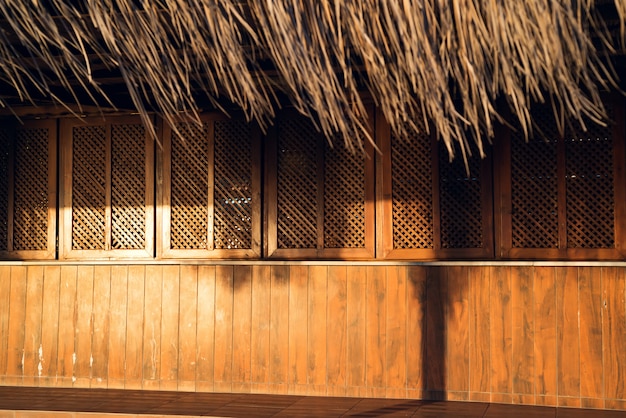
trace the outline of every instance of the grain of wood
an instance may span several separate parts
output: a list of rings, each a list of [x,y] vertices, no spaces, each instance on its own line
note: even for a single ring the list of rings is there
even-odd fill
[[[346,396],[346,384],[348,359],[347,354],[347,268],[344,266],[328,266],[327,317],[326,326],[327,350],[327,376],[328,394],[334,396]]]
[[[470,324],[469,335],[469,388],[472,393],[488,393],[490,390],[490,380],[491,376],[490,369],[490,329],[491,325],[490,296],[490,279],[493,268],[470,268],[469,277],[469,318]]]
[[[396,396],[402,398],[406,397],[405,389],[407,384],[407,292],[406,267],[402,266],[396,267],[395,266],[386,268],[387,272],[386,283],[386,303],[385,360],[386,378],[385,385],[389,397],[394,397],[390,391],[393,391]]]
[[[308,328],[313,319],[308,316],[308,299],[309,267],[305,266],[290,266],[289,271],[289,299],[288,318],[289,324],[288,345],[289,355],[288,359],[289,365],[289,393],[302,395],[307,393],[307,363],[308,345],[307,347]]]
[[[160,367],[161,337],[161,316],[163,281],[163,270],[162,266],[151,266],[147,265],[145,271],[144,294],[144,306],[142,334],[143,339],[142,370],[142,388],[149,389],[159,389]]]
[[[603,373],[599,372],[603,369],[602,342],[602,270],[588,267],[578,267],[579,298],[580,342],[580,398],[589,398],[600,399],[604,397]]]
[[[214,391],[214,361],[216,341],[215,338],[215,308],[216,286],[216,270],[215,266],[198,266],[198,294],[197,317],[197,351],[196,356],[197,360],[196,371],[196,389],[199,391]]]
[[[40,355],[41,373],[40,386],[53,386],[56,374],[58,341],[59,320],[60,286],[60,266],[54,265],[49,265],[44,267],[43,299],[41,347]],[[0,373],[2,373],[2,369],[0,365]],[[0,289],[0,296],[2,291]]]
[[[233,318],[232,322],[233,332],[233,372],[232,376],[233,384],[238,384],[238,392],[251,392],[251,347],[256,343],[251,339],[252,327],[252,270],[251,266],[235,266],[234,270],[233,285]]]
[[[306,364],[307,390],[307,394],[323,396],[326,395],[327,377],[327,346],[330,342],[327,335],[328,311],[327,301],[328,297],[328,266],[309,266],[308,283],[308,292],[307,311],[308,321],[307,326],[308,334]],[[333,346],[333,350],[341,347]]]
[[[127,314],[125,365],[125,383],[124,387],[127,389],[141,389],[143,386],[143,378],[144,330],[143,326],[144,322],[145,285],[146,267],[141,265],[132,265],[128,267],[128,282],[127,291],[128,297]]]
[[[421,396],[426,386],[424,366],[426,334],[426,294],[427,268],[420,266],[409,266],[407,269],[407,388],[417,396]]]
[[[198,267],[193,265],[190,266],[180,265],[180,302],[179,321],[178,325],[179,335],[177,376],[178,384],[178,390],[191,392],[195,391],[196,377],[197,353],[197,315],[198,293]]]
[[[159,383],[159,388],[163,390],[177,390],[178,372],[179,328],[180,298],[179,300],[180,288],[180,267],[176,265],[169,266],[163,266],[161,322],[160,337],[161,344],[159,372],[160,372]]]
[[[490,283],[490,288],[491,300],[490,307],[491,329],[490,336],[491,376],[491,392],[504,394],[508,395],[512,393],[512,331],[511,327],[512,323],[511,288],[511,272],[509,267],[495,267],[492,272]],[[505,397],[501,399],[511,399]]]
[[[76,312],[77,266],[61,266],[61,280],[59,310],[59,329],[57,359],[57,384],[60,386],[69,386],[73,383],[74,375],[75,350],[74,339],[76,328],[75,317],[76,319]],[[106,280],[111,280],[108,276]]]
[[[347,353],[349,361],[347,365],[346,378],[346,396],[360,396],[365,393],[366,359],[366,335],[367,323],[366,318],[367,306],[366,301],[367,289],[367,268],[362,266],[356,266],[348,270],[347,275],[347,304],[346,308],[347,324]]]
[[[75,378],[74,387],[90,387],[91,381],[92,346],[93,330],[93,324],[92,320],[94,291],[94,270],[93,266],[81,266],[77,266],[76,303],[76,328],[74,345],[76,355],[74,376]]]
[[[216,266],[215,293],[215,337],[214,372],[214,382],[216,391],[231,391],[232,387],[233,369],[233,290],[233,266]]]
[[[556,406],[557,386],[557,306],[556,279],[556,269],[552,267],[534,267],[534,308],[535,312],[534,329],[534,371],[536,399],[537,404],[549,406]]]
[[[386,289],[386,270],[380,267],[366,266],[365,320],[366,324],[365,333],[365,383],[367,396],[377,397],[379,396],[384,397],[386,380],[386,327],[387,321],[386,310],[387,306]]]

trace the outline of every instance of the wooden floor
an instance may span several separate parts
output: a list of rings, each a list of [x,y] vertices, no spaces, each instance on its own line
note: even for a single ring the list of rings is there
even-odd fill
[[[136,417],[199,416],[256,418],[267,417],[461,417],[469,418],[474,417],[542,418],[546,417],[573,418],[591,417],[596,418],[609,418],[626,417],[626,411],[606,411],[583,409],[512,405],[471,402],[451,402],[337,397],[320,397],[277,395],[143,391],[100,389],[81,389],[14,387],[0,387],[0,418],[53,417],[73,418]]]

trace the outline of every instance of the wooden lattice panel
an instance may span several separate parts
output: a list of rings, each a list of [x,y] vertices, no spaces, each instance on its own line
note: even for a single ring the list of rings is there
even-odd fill
[[[460,154],[450,163],[447,149],[440,142],[439,151],[439,177],[441,240],[441,249],[460,249],[483,248],[483,240],[482,209],[481,200],[482,192],[480,171],[481,165],[481,160],[476,151],[472,157],[468,157],[469,174],[467,173],[464,161]]]
[[[535,135],[526,142],[521,130],[517,129],[512,135],[511,152],[511,190],[512,208],[511,223],[513,248],[558,248],[559,243],[558,214],[557,144],[559,136],[553,121],[551,120],[552,114],[547,108],[534,113],[533,118],[536,125]]]
[[[250,249],[252,245],[252,202],[251,171],[252,153],[250,139],[250,125],[241,120],[231,119],[227,120],[216,120],[214,126],[214,249]]]
[[[319,136],[310,122],[303,118],[294,118],[281,121],[278,130],[278,180],[277,193],[278,205],[277,234],[278,248],[317,248],[317,202],[318,186],[317,182],[318,150]]]
[[[614,232],[615,228],[613,169],[612,157],[613,153],[613,146],[610,127],[604,127],[593,124],[588,124],[588,132],[580,131],[568,134],[565,139],[566,154],[567,236],[567,248],[613,248],[615,244]]]
[[[406,136],[399,137],[395,135],[391,136],[392,160],[392,195],[393,241],[394,249],[424,249],[433,247],[433,215],[431,145],[430,136],[426,134],[415,134],[412,129]]]
[[[146,224],[145,226],[146,208],[145,194],[146,190],[145,156],[145,127],[140,124],[126,124],[120,125],[114,124],[111,128],[111,221],[111,248],[116,249],[145,249]]]
[[[72,171],[72,249],[79,250],[103,250],[105,246],[106,171],[106,127],[102,126],[77,126],[72,129],[73,146]]]
[[[208,238],[208,165],[209,151],[208,124],[205,123],[202,127],[192,123],[181,123],[175,128],[179,133],[172,136],[171,155],[171,221],[170,244],[172,249],[206,249]]]
[[[364,153],[352,152],[338,145],[333,148],[326,144],[325,148],[324,167],[324,248],[365,248],[365,176]],[[340,140],[336,139],[334,144],[340,144]]]
[[[11,136],[9,131],[5,129],[0,129],[0,251],[6,251],[8,248],[8,213],[9,191],[8,177],[9,169],[9,152],[11,145]]]
[[[48,243],[48,148],[49,133],[47,128],[17,129],[16,135],[14,166],[14,189],[13,250],[46,250]]]

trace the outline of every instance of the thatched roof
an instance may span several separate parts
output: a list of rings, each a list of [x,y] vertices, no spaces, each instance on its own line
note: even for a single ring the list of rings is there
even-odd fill
[[[511,112],[526,132],[531,126],[529,110],[533,102],[552,101],[558,120],[602,119],[604,115],[598,92],[616,83],[612,57],[623,55],[626,15],[626,0],[569,0],[289,0],[0,0],[0,106],[14,109],[24,103],[40,105],[46,103],[111,108],[128,106],[144,115],[154,110],[170,121],[180,112],[194,112],[209,105],[219,108],[230,102],[242,108],[249,117],[267,126],[284,100],[315,120],[320,129],[330,135],[339,132],[349,146],[361,148],[366,116],[364,96],[374,101],[394,129],[417,129],[422,123],[410,124],[417,118],[427,118],[451,150],[456,143],[463,153],[472,137],[480,145],[490,137],[503,109]]]

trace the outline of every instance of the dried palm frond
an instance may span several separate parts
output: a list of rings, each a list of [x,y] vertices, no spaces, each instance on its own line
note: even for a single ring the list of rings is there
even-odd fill
[[[500,119],[496,102],[504,100],[526,134],[531,131],[530,108],[533,102],[551,101],[558,120],[602,120],[605,116],[598,92],[616,83],[604,50],[616,50],[594,0],[537,0],[519,1],[471,0],[89,0],[82,2],[65,0],[0,1],[0,82],[13,89],[22,101],[34,103],[42,96],[65,105],[72,104],[50,85],[60,86],[78,106],[86,100],[104,106],[113,106],[109,90],[93,76],[95,65],[118,72],[135,108],[149,124],[148,111],[157,111],[171,124],[180,113],[196,113],[199,109],[198,96],[220,109],[224,99],[242,108],[250,118],[267,125],[279,104],[276,94],[284,94],[301,113],[308,115],[328,138],[342,136],[347,147],[361,150],[363,138],[370,138],[362,92],[366,89],[396,132],[431,125],[452,155],[457,148],[466,158],[472,138],[482,154],[482,144],[494,135],[494,122]],[[623,41],[626,24],[626,1],[613,1]],[[0,92],[0,106],[14,105]]]

